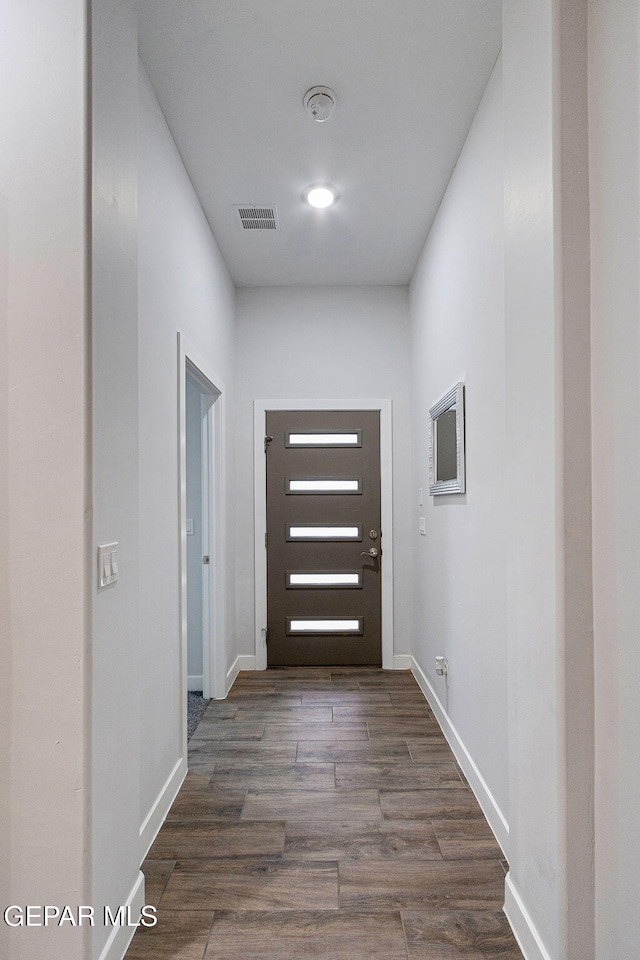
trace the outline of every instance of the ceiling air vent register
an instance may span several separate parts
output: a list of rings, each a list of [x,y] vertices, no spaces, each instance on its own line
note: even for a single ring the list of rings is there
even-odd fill
[[[274,206],[247,205],[239,205],[235,207],[238,214],[240,226],[243,230],[260,231],[268,230],[272,231],[278,228],[277,212]]]

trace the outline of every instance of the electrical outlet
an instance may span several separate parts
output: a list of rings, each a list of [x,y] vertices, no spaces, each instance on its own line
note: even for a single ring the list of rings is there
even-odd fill
[[[436,675],[448,677],[448,662],[444,656],[435,656],[436,666]]]

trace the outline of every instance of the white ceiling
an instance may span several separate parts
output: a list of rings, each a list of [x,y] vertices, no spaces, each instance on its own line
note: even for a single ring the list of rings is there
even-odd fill
[[[140,0],[140,52],[163,111],[233,279],[237,286],[336,284],[406,284],[409,280],[501,46],[501,0]],[[237,224],[234,204],[276,205],[279,217],[278,231],[243,231]],[[303,108],[303,95],[310,86],[329,85],[337,95],[335,115],[325,123],[312,122]],[[304,187],[318,181],[329,181],[340,190],[340,201],[328,211],[313,211],[300,199]]]

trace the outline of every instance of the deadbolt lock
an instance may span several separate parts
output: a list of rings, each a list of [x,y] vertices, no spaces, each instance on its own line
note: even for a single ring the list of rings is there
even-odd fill
[[[371,540],[376,540],[378,536],[378,535],[377,531],[372,529],[369,533],[369,536]]]

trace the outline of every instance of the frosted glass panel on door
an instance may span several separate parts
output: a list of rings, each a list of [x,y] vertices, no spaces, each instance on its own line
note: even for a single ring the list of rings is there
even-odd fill
[[[329,494],[333,493],[352,494],[357,494],[361,492],[361,479],[308,479],[287,479],[287,493],[306,493]]]
[[[290,525],[287,530],[287,540],[351,540],[358,541],[362,539],[360,526],[334,526],[317,524],[319,525],[294,526]]]
[[[286,437],[286,447],[361,447],[361,431],[353,431],[355,432],[335,433],[324,433],[320,432],[312,433],[288,433]]]
[[[287,633],[292,634],[362,634],[362,618],[324,618],[320,619],[304,618],[287,618]]]
[[[292,587],[359,587],[361,584],[361,576],[360,572],[338,572],[334,573],[330,572],[320,573],[294,572],[288,572],[287,577],[287,586]]]

